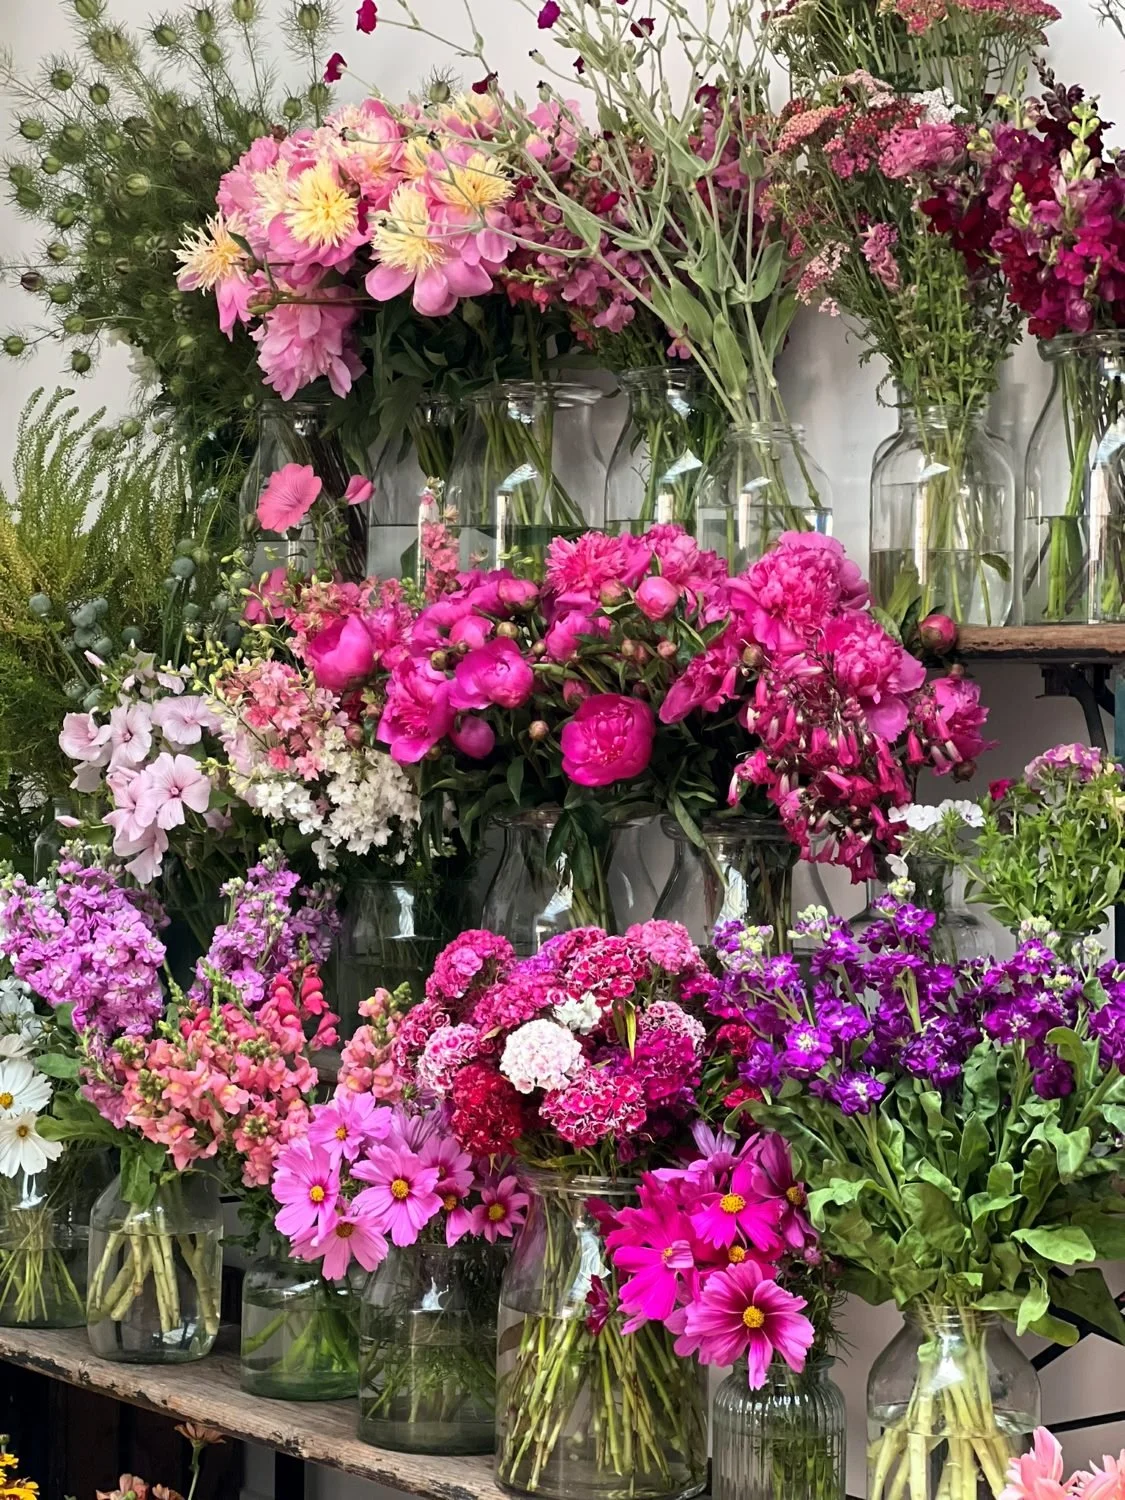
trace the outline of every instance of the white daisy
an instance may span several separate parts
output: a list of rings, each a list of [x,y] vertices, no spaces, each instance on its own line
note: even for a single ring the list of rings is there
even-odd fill
[[[52,1085],[49,1079],[26,1060],[21,1058],[6,1058],[0,1062],[0,1118],[41,1112],[51,1100]]]
[[[62,1142],[48,1141],[38,1134],[36,1116],[30,1112],[0,1118],[0,1175],[13,1179],[20,1173],[31,1175],[43,1171],[48,1164],[59,1156],[63,1148]]]

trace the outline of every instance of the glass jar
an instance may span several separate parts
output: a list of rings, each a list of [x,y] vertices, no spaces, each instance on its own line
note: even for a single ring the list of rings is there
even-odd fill
[[[616,1210],[635,1204],[635,1184],[621,1180],[527,1172],[531,1202],[501,1285],[497,1372],[497,1479],[505,1489],[555,1500],[668,1500],[700,1493],[707,1478],[706,1380],[696,1360],[676,1356],[674,1335],[660,1322],[649,1322],[626,1336],[616,1294],[616,1274],[604,1248],[604,1208]]]
[[[1023,619],[1026,624],[1125,620],[1125,333],[1119,331],[1064,336],[1039,344],[1039,354],[1052,368],[1052,385],[1029,442],[1024,469],[1025,512],[1022,554]]]
[[[350,1037],[359,1021],[359,1005],[381,987],[393,991],[405,983],[416,1001],[421,999],[435,957],[452,937],[473,924],[469,911],[468,889],[462,882],[422,882],[366,876],[345,885],[340,932],[334,950],[329,980],[335,1008],[341,1017],[341,1036]]]
[[[914,1500],[931,1500],[950,1495],[991,1499],[1003,1490],[1009,1461],[1028,1447],[1031,1435],[1041,1418],[1038,1374],[995,1315],[952,1305],[918,1303],[907,1309],[903,1328],[876,1359],[868,1379],[868,1500],[907,1494]]]
[[[826,1358],[808,1363],[800,1375],[775,1358],[760,1389],[749,1388],[746,1368],[738,1368],[718,1387],[713,1404],[711,1494],[714,1500],[846,1500],[846,1410],[843,1395],[828,1374],[834,1362]]]
[[[727,424],[711,394],[708,381],[697,369],[668,365],[619,372],[617,379],[628,400],[628,418],[611,457],[606,478],[606,529],[613,534],[627,531],[640,532],[652,524],[679,523],[691,532],[694,528],[696,491],[706,464],[713,458],[725,434]]]
[[[917,598],[922,617],[938,609],[946,612],[962,625],[999,626],[1006,622],[1012,605],[1015,520],[1015,483],[1013,462],[1006,443],[985,429],[983,412],[956,408],[904,410],[898,435],[872,468],[870,505],[870,583],[875,602],[897,618]]]
[[[257,1262],[247,1269],[243,1284],[241,1325],[240,1382],[243,1391],[271,1398],[306,1401],[354,1398],[358,1387],[358,1296],[347,1280],[328,1282],[314,1266],[279,1256]]]
[[[458,403],[438,394],[424,394],[407,420],[400,440],[385,444],[377,467],[374,493],[368,506],[369,515],[367,573],[377,577],[422,580],[421,523],[444,519],[441,501],[449,474],[456,440],[465,427],[464,408]]]
[[[770,549],[784,531],[832,532],[832,500],[828,478],[805,449],[805,430],[802,426],[758,421],[728,428],[718,449],[700,477],[697,491],[695,536],[701,546],[715,551],[726,560],[732,573],[740,572]]]
[[[588,385],[505,382],[468,398],[469,419],[453,460],[443,502],[459,529],[463,565],[493,565],[516,558],[541,571],[547,545],[556,535],[572,536],[604,524],[605,469],[593,437],[590,412],[602,393]]]
[[[701,825],[703,849],[692,842],[674,817],[663,818],[662,829],[674,842],[673,865],[654,912],[657,918],[682,923],[697,946],[708,947],[716,923],[735,919],[749,925],[771,925],[779,948],[788,949],[792,914],[792,874],[798,853],[779,823],[772,818],[747,816],[705,819]]]
[[[86,1294],[90,1209],[110,1177],[107,1154],[70,1145],[40,1173],[17,1172],[15,1176],[0,1178],[0,1325],[9,1327],[56,1328],[82,1327],[86,1321]]]
[[[263,403],[260,414],[258,448],[242,483],[241,502],[244,526],[256,545],[251,571],[256,578],[282,564],[307,574],[319,566],[357,581],[365,575],[371,502],[351,506],[343,499],[350,477],[371,474],[372,461],[368,446],[361,440],[347,444],[340,428],[343,403],[331,396],[323,399],[271,400]],[[311,467],[321,483],[320,494],[303,520],[282,534],[261,531],[255,509],[272,474],[291,463]]]
[[[398,1451],[451,1455],[492,1453],[495,1433],[496,1323],[499,1288],[506,1248],[472,1236],[453,1245],[421,1243],[393,1249],[367,1281],[361,1303],[359,1437],[373,1445]]]
[[[995,952],[996,944],[984,924],[965,903],[965,874],[944,860],[931,856],[912,855],[907,860],[909,876],[914,885],[913,903],[937,915],[937,922],[931,934],[931,947],[935,957],[944,962],[987,956]]]
[[[179,1363],[198,1359],[209,1353],[219,1329],[223,1228],[217,1183],[213,1177],[199,1172],[186,1172],[159,1185],[150,1204],[141,1208],[125,1200],[120,1176],[99,1197],[90,1215],[87,1327],[92,1348],[103,1358],[132,1363]]]

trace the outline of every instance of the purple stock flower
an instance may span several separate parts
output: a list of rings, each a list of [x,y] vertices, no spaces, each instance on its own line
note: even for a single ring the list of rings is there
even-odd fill
[[[886,1085],[872,1073],[852,1070],[844,1072],[829,1090],[829,1095],[844,1115],[867,1114],[886,1094]]]

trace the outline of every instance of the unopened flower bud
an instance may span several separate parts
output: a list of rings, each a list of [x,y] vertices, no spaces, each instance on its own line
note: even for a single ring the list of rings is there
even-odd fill
[[[439,649],[432,652],[430,658],[430,664],[433,669],[437,671],[444,671],[448,668],[449,662],[449,657],[447,652]]]
[[[537,641],[531,647],[531,654],[534,658],[539,659],[543,658],[546,654],[546,644],[542,641]]]
[[[105,84],[99,81],[90,86],[88,93],[91,103],[98,107],[103,107],[108,104],[110,97],[110,90]]]
[[[632,660],[635,656],[637,652],[637,645],[631,638],[625,638],[622,642],[620,648],[620,653],[625,659]]]
[[[75,351],[71,353],[70,366],[73,372],[81,374],[88,373],[92,364],[91,357],[83,351]]]
[[[753,643],[746,646],[741,653],[741,660],[743,665],[753,670],[760,669],[764,664],[765,656],[761,647]]]
[[[956,647],[958,638],[958,627],[948,615],[940,613],[931,613],[919,623],[919,636],[922,644],[927,651],[939,656],[947,655]]]
[[[663,639],[658,644],[656,649],[659,656],[665,660],[674,660],[678,654],[678,648],[674,642],[667,639]]]
[[[633,659],[637,666],[643,666],[650,658],[650,653],[648,648],[642,643],[639,642],[635,644],[635,649]]]
[[[519,633],[519,627],[512,622],[508,621],[502,621],[496,627],[496,635],[503,638],[510,639],[514,639],[518,637]]]
[[[4,353],[13,358],[17,358],[25,352],[27,345],[23,338],[15,334],[9,334],[3,341],[3,346]]]
[[[651,691],[647,683],[642,681],[634,684],[631,690],[632,696],[642,700],[648,700],[651,696]]]
[[[603,607],[609,608],[619,603],[626,595],[626,591],[622,584],[611,579],[601,587],[599,594],[599,601]]]
[[[442,754],[441,747],[435,744],[427,751],[424,758],[431,761],[435,761],[440,759]]]
[[[467,655],[472,648],[468,641],[462,640],[455,643],[452,648],[457,655],[462,657]]]
[[[543,720],[535,720],[529,725],[528,732],[529,737],[532,741],[541,742],[547,739],[550,733],[550,728],[547,722]]]
[[[364,732],[362,728],[359,724],[353,723],[348,725],[344,735],[348,743],[354,748],[360,748],[364,743]]]
[[[49,76],[49,80],[53,88],[60,91],[68,91],[74,84],[74,75],[70,70],[64,67],[59,67],[52,70]]]
[[[960,680],[964,678],[966,674],[964,665],[960,663],[954,663],[949,668],[947,674],[948,677],[955,680]]]

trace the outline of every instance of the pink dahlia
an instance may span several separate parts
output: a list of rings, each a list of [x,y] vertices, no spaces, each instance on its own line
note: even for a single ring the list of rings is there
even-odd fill
[[[1007,1484],[1000,1494],[999,1500],[1063,1500],[1072,1493],[1070,1485],[1063,1479],[1063,1462],[1061,1445],[1048,1429],[1041,1426],[1035,1430],[1031,1452],[1011,1458],[1007,1472]],[[1084,1491],[1083,1500],[1089,1491]]]
[[[256,513],[259,524],[266,530],[282,533],[299,524],[321,493],[323,483],[311,466],[288,463],[271,475],[259,499]]]
[[[815,1336],[811,1321],[801,1313],[806,1301],[785,1291],[772,1280],[753,1259],[748,1259],[709,1276],[696,1301],[687,1307],[684,1332],[676,1341],[676,1353],[683,1355],[697,1353],[704,1364],[731,1365],[746,1356],[750,1388],[761,1387],[775,1352],[795,1371],[800,1373]]]

